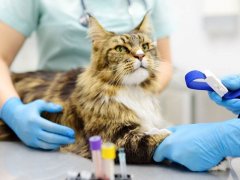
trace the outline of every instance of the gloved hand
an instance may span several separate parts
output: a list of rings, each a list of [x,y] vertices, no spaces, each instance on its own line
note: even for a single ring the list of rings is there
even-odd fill
[[[59,148],[62,145],[74,143],[74,131],[67,127],[56,124],[45,119],[40,116],[40,113],[44,111],[52,113],[62,112],[62,108],[60,105],[56,105],[52,103],[48,103],[42,100],[37,100],[28,104],[23,104],[19,98],[14,97],[7,100],[3,106],[0,112],[0,117],[16,134],[25,144],[31,147],[45,149],[50,150]]]
[[[226,100],[223,99],[218,95],[214,92],[209,92],[209,95],[211,99],[219,105],[220,105],[226,108],[236,114],[240,114],[240,99],[236,99]],[[240,75],[231,75],[233,76],[228,76],[222,79],[222,83],[230,90],[236,90],[240,89]]]
[[[164,140],[156,149],[154,153],[153,160],[156,162],[160,162],[166,159],[170,160],[177,163],[181,164],[189,169],[193,171],[204,171],[208,170],[217,165],[226,157],[240,157],[240,119],[234,119],[223,122],[215,123],[198,124],[182,125],[168,129],[174,132]]]

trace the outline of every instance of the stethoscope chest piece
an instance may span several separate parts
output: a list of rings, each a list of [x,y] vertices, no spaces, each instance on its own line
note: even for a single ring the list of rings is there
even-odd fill
[[[89,14],[85,12],[84,12],[79,19],[79,23],[83,26],[87,28],[89,25]]]

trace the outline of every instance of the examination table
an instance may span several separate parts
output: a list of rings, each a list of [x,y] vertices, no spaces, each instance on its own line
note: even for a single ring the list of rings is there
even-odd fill
[[[62,153],[55,151],[41,151],[32,149],[25,146],[19,142],[0,142],[0,180],[63,180],[67,178],[68,172],[75,171],[79,172],[84,170],[91,171],[92,164],[90,160],[85,159],[73,154],[67,153]],[[180,179],[187,180],[201,180],[208,179],[206,180],[219,179],[240,179],[238,176],[240,177],[240,158],[231,160],[232,169],[226,172],[211,172],[195,173],[191,172],[180,166],[176,165],[169,166],[157,165],[128,165],[127,169],[129,174],[133,175],[133,179],[138,180],[169,180],[182,180]],[[116,172],[120,172],[119,168],[120,167],[116,166]]]

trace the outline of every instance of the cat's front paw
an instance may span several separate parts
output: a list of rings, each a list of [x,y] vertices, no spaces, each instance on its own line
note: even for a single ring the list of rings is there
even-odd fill
[[[162,129],[152,128],[150,131],[146,132],[145,133],[145,134],[150,135],[154,135],[158,134],[163,136],[167,136],[166,137],[170,135],[172,132],[167,129]]]
[[[155,144],[155,146],[157,142],[157,145],[161,143],[165,138],[169,136],[172,132],[167,129],[160,129],[154,128],[149,131],[144,133],[147,135],[149,135],[154,139],[153,144]]]
[[[158,132],[161,134],[165,134],[164,135],[168,136],[173,133],[167,129],[162,129]]]

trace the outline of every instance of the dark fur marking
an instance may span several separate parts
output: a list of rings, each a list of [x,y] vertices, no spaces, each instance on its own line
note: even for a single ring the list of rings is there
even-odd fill
[[[49,85],[50,84],[41,84],[43,85],[39,85],[34,87],[34,91],[39,92],[44,92],[48,89]]]
[[[2,140],[13,141],[11,140],[16,140],[18,139],[14,132],[0,119],[0,141]]]
[[[125,39],[123,37],[119,38],[122,40],[124,44],[126,43]]]
[[[116,142],[117,140],[122,138],[132,130],[136,129],[137,128],[141,125],[138,124],[132,124],[128,126],[125,126],[127,125],[120,127],[120,129],[116,132],[115,132],[114,136],[112,138],[112,142]]]
[[[45,112],[41,113],[41,116],[46,119],[53,122],[58,123],[60,124],[59,119],[60,121],[60,117],[64,114],[62,112],[58,113],[54,113]]]
[[[76,118],[75,122],[77,129],[83,131],[84,129],[84,122],[82,118],[81,117],[77,117],[77,120]]]
[[[144,36],[140,36],[142,37],[142,42],[145,42],[145,40]]]
[[[138,40],[139,38],[139,43],[144,43],[144,40],[142,36],[138,34],[137,33]]]
[[[130,38],[131,36],[127,34],[125,34],[124,37],[129,40],[130,40]]]
[[[17,82],[23,80],[24,78],[28,78],[28,77],[41,79],[46,80],[53,80],[55,77],[57,73],[56,72],[42,71],[38,71],[34,72],[20,73],[18,74],[12,73],[14,81],[15,82]]]
[[[147,150],[149,147],[149,141],[150,135],[147,135],[143,136],[139,142],[138,147],[138,149],[143,149],[143,151],[141,151],[142,153],[143,154],[139,156],[142,157],[148,157],[148,153]]]
[[[149,156],[148,152],[149,146],[149,140],[150,136],[148,135],[144,135],[138,142],[138,143],[137,147],[134,146],[131,141],[134,139],[129,138],[126,143],[125,146],[126,153],[127,157],[126,156],[127,162],[128,163],[133,163],[138,164],[135,162],[141,162],[148,163],[146,162],[150,163],[146,158],[150,157]]]
[[[144,149],[148,149],[148,147],[150,135],[144,135],[139,142],[138,147],[139,148]],[[146,152],[145,150],[144,152]]]
[[[143,87],[146,87],[150,85],[151,84],[151,80],[149,79],[147,79],[147,80],[141,83],[142,88]]]
[[[82,73],[84,70],[83,68],[79,68],[74,70],[73,70],[66,73],[62,75],[64,78],[65,79],[60,79],[60,81],[62,81],[66,82],[64,86],[62,88],[60,92],[60,96],[63,101],[64,99],[64,101],[68,99],[71,94],[74,90],[76,86],[76,81],[78,77],[78,75]]]

